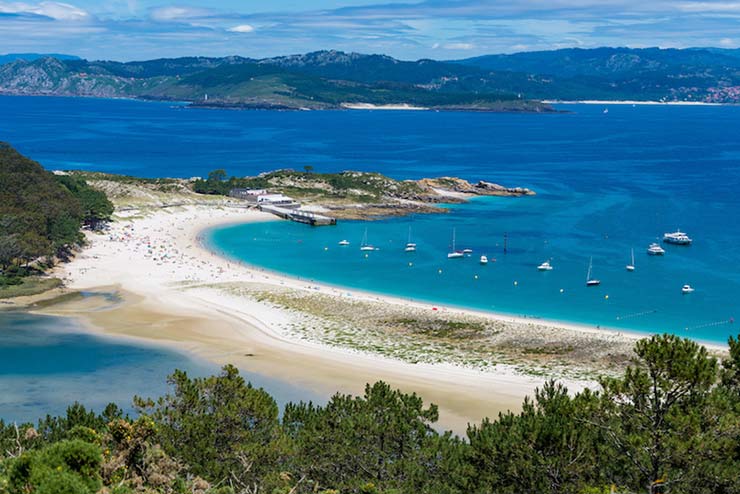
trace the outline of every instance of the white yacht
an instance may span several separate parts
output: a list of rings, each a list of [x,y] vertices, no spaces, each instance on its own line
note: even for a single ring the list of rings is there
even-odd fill
[[[626,265],[626,270],[631,272],[635,270],[634,251],[634,249],[631,249],[631,260],[630,264]]]
[[[592,256],[590,259],[588,271],[586,279],[586,286],[597,286],[601,284],[600,280],[592,278]]]
[[[657,256],[661,256],[665,254],[665,250],[656,243],[651,243],[646,252],[650,255]]]
[[[537,269],[541,271],[549,271],[553,269],[553,268],[549,261],[545,261],[538,266]]]
[[[678,230],[676,232],[670,233],[665,233],[663,238],[663,242],[676,245],[682,245],[686,246],[691,245],[692,239],[685,233]]]
[[[407,243],[405,247],[405,252],[415,252],[417,247],[416,243],[411,242],[411,227],[409,227],[408,238]]]
[[[377,250],[375,247],[367,243],[367,239],[368,233],[366,228],[364,232],[363,238],[361,244],[360,250],[363,251],[373,251]]]
[[[463,255],[464,254],[466,254],[468,255],[473,253],[473,250],[469,248],[466,248],[462,250]]]
[[[684,294],[688,294],[694,292],[695,290],[691,285],[687,284],[682,287],[682,293]]]
[[[349,241],[345,239],[346,240],[340,240],[342,241],[338,242],[338,245],[342,246],[346,246],[350,245],[350,243]]]
[[[487,257],[486,255],[482,255],[480,258],[480,263],[481,265],[485,265],[489,262]]]
[[[447,254],[447,258],[450,259],[462,258],[465,255],[463,251],[456,250],[456,229],[453,228],[452,243],[452,250]]]

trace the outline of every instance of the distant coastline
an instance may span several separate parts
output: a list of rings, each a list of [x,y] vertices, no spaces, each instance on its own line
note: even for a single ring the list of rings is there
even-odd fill
[[[630,100],[543,100],[543,103],[550,104],[575,104],[598,105],[633,105],[637,106],[642,105],[654,105],[677,106],[735,106],[735,104],[729,103],[698,102],[686,101],[652,101]]]

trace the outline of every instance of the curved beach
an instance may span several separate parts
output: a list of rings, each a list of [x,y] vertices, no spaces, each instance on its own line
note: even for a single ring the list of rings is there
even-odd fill
[[[316,323],[315,315],[280,306],[258,294],[289,291],[307,297],[328,297],[340,312],[343,304],[366,304],[384,313],[436,317],[484,318],[518,339],[534,338],[584,346],[584,351],[607,348],[611,355],[627,354],[636,336],[576,326],[440,307],[372,294],[332,287],[263,271],[218,256],[201,245],[200,239],[206,229],[232,223],[271,221],[274,217],[260,212],[221,205],[203,205],[149,210],[142,216],[140,211],[129,212],[130,217],[120,217],[105,234],[88,234],[90,245],[75,260],[59,268],[69,291],[115,291],[123,302],[112,304],[71,301],[45,309],[48,314],[82,316],[94,332],[172,345],[219,364],[232,363],[245,370],[288,382],[325,396],[337,391],[360,393],[366,383],[382,379],[402,389],[417,392],[427,401],[440,405],[440,426],[463,432],[466,424],[508,410],[518,410],[524,397],[549,378],[564,380],[572,391],[594,383],[595,374],[568,374],[568,361],[556,368],[548,364],[527,370],[526,366],[497,361],[490,365],[469,365],[455,361],[401,359],[349,345],[328,342],[300,329]]]

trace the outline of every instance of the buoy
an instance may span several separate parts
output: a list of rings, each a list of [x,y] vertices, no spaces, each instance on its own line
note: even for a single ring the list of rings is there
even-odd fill
[[[561,288],[560,291],[560,293],[564,293],[564,289]]]
[[[609,299],[609,295],[608,294],[604,296],[605,300],[608,300]]]
[[[438,272],[440,274],[442,274],[442,269],[439,269]]]
[[[514,286],[518,286],[518,281],[515,281],[513,282]]]
[[[324,247],[324,251],[328,251],[328,247]]]
[[[409,267],[413,266],[413,264],[414,263],[410,262],[408,264]]]
[[[367,258],[368,258],[368,254],[365,254],[364,257]]]
[[[474,278],[475,279],[477,280],[478,279],[478,275],[475,275]]]

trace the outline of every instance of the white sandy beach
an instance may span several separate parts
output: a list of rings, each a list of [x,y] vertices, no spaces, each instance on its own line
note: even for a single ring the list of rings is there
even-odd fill
[[[117,220],[105,234],[89,234],[90,245],[72,262],[60,268],[68,289],[92,291],[114,287],[126,299],[124,304],[101,310],[80,311],[80,306],[51,308],[52,313],[64,315],[83,315],[96,331],[106,334],[137,338],[173,345],[220,364],[233,363],[245,370],[276,378],[327,396],[336,391],[360,393],[366,383],[381,379],[408,391],[417,391],[424,399],[440,405],[441,425],[463,433],[466,424],[509,409],[518,409],[524,397],[530,394],[550,376],[535,377],[521,373],[514,366],[498,365],[489,371],[448,364],[407,363],[346,348],[325,345],[308,339],[297,339],[284,329],[302,322],[299,314],[219,289],[218,284],[245,282],[335,296],[431,310],[429,305],[343,289],[281,276],[245,266],[215,255],[200,245],[199,238],[205,229],[224,224],[274,220],[272,216],[252,210],[212,206],[188,206],[156,210],[144,216]],[[532,325],[532,320],[503,317],[506,322],[515,325]],[[593,383],[586,381],[566,381],[572,391]],[[597,330],[574,326],[570,330],[580,332]],[[468,312],[440,307],[441,312]]]

